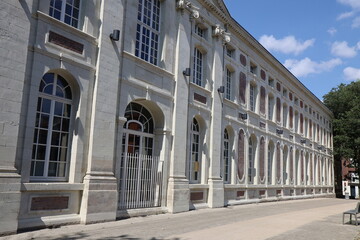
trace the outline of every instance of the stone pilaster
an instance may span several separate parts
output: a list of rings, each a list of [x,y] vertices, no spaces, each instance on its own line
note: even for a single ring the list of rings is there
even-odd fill
[[[22,140],[21,132],[23,121],[22,109],[25,104],[24,91],[26,75],[26,66],[28,55],[29,38],[32,18],[32,1],[23,1],[0,1],[0,8],[0,89],[0,181],[0,234],[13,233],[17,231],[18,225],[18,217],[20,206],[20,190],[21,180],[19,172]]]
[[[97,61],[96,75],[91,106],[89,144],[87,168],[87,172],[84,181],[84,188],[80,214],[82,223],[87,223],[105,221],[112,221],[116,219],[116,215],[118,203],[117,181],[115,177],[115,171],[114,167],[117,117],[119,78],[120,64],[121,41],[117,42],[111,40],[109,36],[115,29],[121,29],[123,20],[122,17],[123,7],[121,2],[113,0],[102,1],[100,19],[102,23],[101,26],[99,40],[99,51]]]
[[[177,58],[175,75],[176,81],[174,108],[172,128],[172,134],[173,136],[168,185],[167,198],[167,203],[168,211],[172,213],[188,211],[189,209],[189,200],[190,198],[189,183],[186,177],[186,168],[188,153],[187,145],[188,139],[188,119],[189,85],[190,77],[183,75],[183,70],[190,67],[191,41],[191,33],[190,35],[191,23],[189,20],[189,16],[186,12],[178,11],[176,12],[179,22],[177,36],[176,57]]]
[[[223,40],[220,34],[219,36],[213,36],[214,54],[212,65],[212,77],[213,81],[212,98],[212,113],[217,113],[212,115],[210,127],[210,163],[208,185],[209,183],[208,203],[209,207],[213,208],[218,207],[224,207],[224,192],[223,179],[219,176],[221,176],[221,171],[223,168],[221,167],[223,159],[222,160],[223,132],[224,130],[222,125],[223,111],[223,107],[222,103],[225,93],[221,93],[218,89],[222,86],[225,86],[224,80],[224,76],[223,65],[224,65],[223,58],[223,49],[224,51]],[[219,26],[218,29],[223,30]]]

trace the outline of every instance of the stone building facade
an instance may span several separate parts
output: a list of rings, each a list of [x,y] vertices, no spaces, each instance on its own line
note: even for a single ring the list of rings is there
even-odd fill
[[[231,17],[222,0],[70,0],[10,0],[0,2],[0,96],[1,100],[0,131],[0,214],[0,233],[5,234],[22,229],[60,224],[111,221],[121,217],[164,212],[174,213],[205,207],[214,208],[228,205],[291,199],[333,196],[333,171],[331,113],[316,97]]]

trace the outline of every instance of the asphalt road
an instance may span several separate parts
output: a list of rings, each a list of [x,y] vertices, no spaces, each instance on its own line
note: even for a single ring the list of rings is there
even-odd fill
[[[355,227],[354,220],[352,225],[347,216],[344,226],[342,222],[342,213],[347,210],[355,208],[357,201],[331,198],[316,199],[287,201],[234,206],[216,209],[205,209],[176,214],[166,214],[134,218],[112,222],[87,225],[78,225],[64,226],[59,228],[38,230],[0,238],[1,239],[95,239],[146,240],[203,240],[240,240],[245,239],[298,240],[302,239],[313,240],[351,240],[355,239],[360,231],[360,225]]]

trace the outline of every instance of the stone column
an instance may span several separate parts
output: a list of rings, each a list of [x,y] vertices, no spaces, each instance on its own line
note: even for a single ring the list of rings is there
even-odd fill
[[[225,93],[221,93],[217,90],[222,86],[225,86],[224,80],[223,53],[224,49],[222,37],[213,37],[213,53],[212,72],[211,76],[213,81],[212,98],[212,116],[210,126],[210,142],[209,153],[210,159],[209,174],[208,185],[209,183],[208,203],[209,207],[213,208],[218,207],[224,207],[224,188],[223,179],[219,176],[221,176],[221,164],[223,155],[221,151],[222,151],[223,141],[223,133],[224,129],[222,127],[223,109],[223,105],[222,103]]]
[[[33,8],[32,1],[20,0],[22,1],[0,1],[0,8],[0,91],[0,174],[0,234],[15,233],[18,227],[18,217],[20,205],[20,187],[21,185],[20,170],[22,150],[21,144],[23,140],[23,132],[26,109],[23,109],[27,102],[25,95],[26,69],[27,65],[30,30],[35,25],[30,25],[35,21],[32,17]]]
[[[114,0],[102,1],[100,16],[101,25],[99,39],[99,48],[95,81],[92,97],[90,120],[89,144],[86,176],[84,178],[84,188],[80,214],[82,223],[86,223],[115,220],[118,203],[118,199],[117,182],[114,173],[114,169],[117,115],[119,74],[120,64],[121,41],[117,42],[112,41],[109,37],[110,33],[115,29],[121,29],[123,20],[123,7],[121,2]],[[123,33],[121,32],[120,40]]]
[[[177,26],[178,29],[176,39],[177,39],[176,48],[175,76],[176,84],[174,95],[174,107],[172,123],[172,138],[171,155],[169,171],[169,175],[167,197],[167,203],[168,211],[172,213],[188,211],[189,207],[190,192],[189,189],[189,182],[186,176],[186,167],[188,152],[187,146],[188,142],[188,119],[189,85],[190,77],[183,74],[185,69],[190,67],[190,58],[193,47],[191,44],[191,36],[190,32],[192,25],[188,13],[184,10],[179,10],[176,12],[177,18],[175,20],[179,22]]]

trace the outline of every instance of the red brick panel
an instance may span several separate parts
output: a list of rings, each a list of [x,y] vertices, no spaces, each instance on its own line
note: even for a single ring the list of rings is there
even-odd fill
[[[30,210],[32,211],[45,210],[55,210],[66,209],[68,208],[69,198],[68,196],[48,196],[44,197],[33,197],[31,200],[31,205]]]
[[[246,59],[245,55],[241,54],[240,55],[240,61],[243,66],[246,66]]]
[[[48,41],[50,42],[67,49],[75,52],[81,54],[83,53],[84,45],[80,43],[65,37],[61,35],[51,31],[49,32]]]

